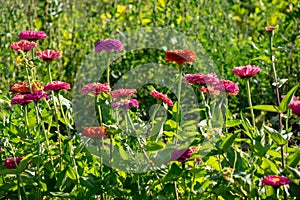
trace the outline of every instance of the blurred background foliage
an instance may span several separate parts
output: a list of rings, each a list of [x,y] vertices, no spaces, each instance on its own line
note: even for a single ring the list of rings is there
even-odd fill
[[[240,66],[248,64],[259,65],[264,70],[253,79],[252,88],[254,93],[253,98],[253,104],[276,104],[275,93],[271,85],[273,78],[271,71],[271,66],[267,58],[269,56],[268,37],[264,26],[276,26],[274,45],[278,75],[279,79],[288,78],[288,82],[280,89],[281,94],[285,94],[289,89],[297,83],[300,72],[300,61],[299,57],[300,43],[300,0],[252,0],[248,1],[238,0],[214,0],[210,1],[202,0],[195,1],[191,0],[178,1],[162,0],[155,1],[151,0],[83,0],[79,1],[73,0],[42,0],[38,1],[32,0],[25,1],[17,0],[2,0],[0,11],[0,40],[0,94],[8,94],[9,85],[19,80],[23,80],[21,70],[15,63],[16,54],[10,47],[11,43],[18,40],[18,34],[24,30],[33,30],[44,31],[48,37],[40,41],[37,50],[41,50],[51,48],[62,52],[63,56],[55,65],[54,76],[59,80],[65,81],[74,85],[77,72],[89,53],[93,52],[94,43],[102,39],[113,38],[116,33],[121,34],[127,30],[145,27],[162,27],[176,30],[199,42],[207,52],[218,68],[222,77],[238,82],[241,91],[237,97],[232,97],[229,106],[234,109],[236,113],[247,106],[245,87],[242,82],[230,70],[235,66]],[[130,62],[120,62],[120,66],[116,65],[114,69],[131,69]],[[39,74],[46,74],[46,66],[38,66]],[[148,57],[137,55],[137,57],[141,62]],[[264,113],[258,117],[264,117]],[[69,97],[73,97],[70,92]],[[139,52],[143,55],[144,51]]]

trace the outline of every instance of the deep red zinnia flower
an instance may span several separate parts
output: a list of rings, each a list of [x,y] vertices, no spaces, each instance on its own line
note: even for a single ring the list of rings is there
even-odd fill
[[[218,85],[214,86],[214,90],[224,91],[227,92],[228,95],[237,95],[239,91],[239,89],[236,83],[232,82],[233,81],[221,79]]]
[[[80,135],[84,136],[94,139],[103,139],[108,138],[108,135],[104,127],[102,126],[98,126],[100,127],[85,127],[84,129],[85,131]]]
[[[49,62],[61,57],[61,55],[59,51],[51,50],[47,50],[40,52],[36,52],[36,55],[43,59],[43,61]]]
[[[95,51],[96,53],[100,53],[102,51],[113,51],[111,50],[122,51],[123,49],[123,45],[121,41],[113,39],[108,39],[106,40],[102,40],[98,41],[95,45]]]
[[[131,99],[127,101],[121,101],[113,103],[111,107],[114,108],[118,107],[119,108],[124,108],[125,110],[129,110],[130,107],[139,107],[139,103],[137,99]]]
[[[107,84],[109,83],[100,84],[102,83],[91,83],[86,85],[82,88],[81,93],[82,95],[86,95],[90,93],[92,93],[96,96],[97,96],[101,93],[103,92],[108,93],[111,89],[109,85]]]
[[[262,181],[263,186],[264,185],[268,185],[274,187],[274,188],[278,188],[282,185],[286,185],[290,184],[290,180],[286,177],[283,176],[269,175],[265,177],[264,178]]]
[[[117,89],[110,92],[110,94],[113,96],[111,96],[113,99],[118,98],[123,98],[132,96],[138,91],[135,89],[130,89],[120,88],[122,89]]]
[[[37,46],[37,43],[33,42],[25,41],[27,40],[23,40],[21,41],[12,43],[10,47],[14,50],[17,51],[21,50],[27,52],[25,51],[29,51],[31,50]]]
[[[219,81],[216,74],[214,73],[210,73],[206,74],[186,74],[184,78],[185,82],[186,82],[190,84],[199,85],[214,85],[218,83]]]
[[[253,66],[249,65],[245,65],[247,66],[234,67],[232,70],[235,74],[241,78],[247,78],[252,77],[261,71],[261,68],[257,66],[251,65]]]
[[[45,33],[43,31],[39,32],[34,31],[30,30],[28,30],[21,32],[19,35],[19,39],[28,40],[38,40],[43,39],[47,37]]]
[[[47,90],[45,91],[49,90],[56,91],[65,89],[63,90],[69,90],[70,88],[70,84],[66,83],[67,82],[57,81],[53,81],[52,83],[48,83],[44,88],[44,90]]]
[[[172,107],[174,105],[171,99],[168,98],[167,95],[157,92],[159,91],[154,90],[150,92],[150,95],[160,100],[161,100],[166,103],[170,106]]]
[[[7,169],[16,169],[17,165],[20,163],[24,156],[20,157],[16,157],[16,159],[12,158],[6,158],[3,164]]]
[[[13,84],[10,86],[10,90],[8,90],[14,94],[25,94],[30,93],[30,88],[27,82],[18,82],[14,84]],[[31,88],[33,92],[37,90],[41,89],[41,87],[40,83],[36,82],[35,83],[31,83]]]
[[[196,58],[196,53],[194,51],[185,49],[184,50],[180,50],[168,51],[166,53],[166,62],[175,62],[179,65],[181,65],[185,62],[186,62],[190,63],[195,62]]]

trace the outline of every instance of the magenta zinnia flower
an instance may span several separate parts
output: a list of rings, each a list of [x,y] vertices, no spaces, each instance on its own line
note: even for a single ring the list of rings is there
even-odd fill
[[[187,160],[192,156],[193,152],[190,148],[186,148],[188,149],[177,150],[177,149],[172,152],[170,161],[177,160],[179,162],[183,162]]]
[[[239,89],[236,83],[232,82],[233,81],[221,79],[218,85],[214,86],[214,90],[224,91],[227,92],[228,95],[237,95],[239,91]]]
[[[111,96],[113,99],[117,98],[121,98],[133,96],[137,91],[136,89],[130,89],[120,88],[122,89],[117,89],[113,91],[112,91],[109,93],[113,96]]]
[[[43,61],[49,62],[61,57],[61,55],[59,51],[51,50],[47,50],[40,52],[36,52],[36,55],[43,59]]]
[[[96,96],[97,96],[101,93],[103,92],[108,93],[111,89],[109,85],[107,84],[109,83],[100,84],[102,83],[91,83],[86,85],[82,88],[81,93],[82,95],[86,95],[90,93],[92,93]]]
[[[16,169],[17,165],[20,163],[24,156],[20,157],[16,157],[16,159],[12,158],[6,158],[3,164],[7,169]]]
[[[130,107],[139,107],[139,103],[137,99],[131,99],[127,101],[121,101],[113,103],[111,107],[114,108],[118,107],[119,108],[124,108],[125,110],[129,110]]]
[[[167,95],[157,92],[159,91],[154,90],[150,92],[150,95],[156,98],[161,100],[166,103],[170,106],[172,107],[174,105],[171,99],[168,98]]]
[[[190,84],[199,85],[214,85],[218,83],[219,81],[215,73],[210,73],[206,74],[186,74],[184,78],[185,81]]]
[[[17,104],[21,105],[30,103],[35,102],[40,99],[43,98],[48,98],[48,96],[46,92],[45,94],[42,90],[39,90],[35,91],[31,94],[20,94],[13,97],[11,101],[11,104]]]
[[[286,177],[283,176],[269,175],[265,177],[264,178],[262,181],[263,186],[264,185],[268,185],[274,187],[274,188],[278,188],[282,185],[286,185],[290,184],[290,180]]]
[[[300,100],[298,99],[296,98],[298,97],[294,97],[292,101],[288,106],[288,107],[293,110],[291,111],[297,115],[300,115]]]
[[[122,51],[123,49],[123,45],[121,41],[113,39],[108,39],[106,40],[102,40],[98,41],[95,45],[95,51],[96,53],[100,53],[100,52],[105,50],[106,51],[113,51],[111,50]]]
[[[195,62],[196,58],[196,53],[192,50],[185,49],[183,50],[179,50],[167,51],[166,54],[166,62],[175,62],[179,65],[181,65],[185,62],[190,63]]]
[[[27,40],[23,40],[21,41],[12,43],[10,47],[14,50],[17,51],[21,50],[27,52],[25,51],[29,51],[31,50],[37,46],[37,43],[33,42],[25,41]]]
[[[235,74],[241,78],[247,78],[252,77],[261,71],[261,68],[257,66],[251,65],[253,66],[249,65],[245,65],[247,66],[234,67],[232,70]]]
[[[47,37],[45,33],[41,31],[42,32],[38,32],[30,30],[28,30],[21,32],[19,35],[19,39],[28,40],[38,40],[43,39]]]
[[[63,90],[69,90],[70,88],[70,84],[66,83],[67,82],[57,81],[53,81],[52,83],[48,83],[44,88],[44,90],[51,90],[56,91],[65,89]]]

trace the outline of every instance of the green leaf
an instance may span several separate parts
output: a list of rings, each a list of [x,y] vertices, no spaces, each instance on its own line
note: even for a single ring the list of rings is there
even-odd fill
[[[254,60],[262,60],[269,64],[273,64],[272,63],[269,57],[264,55],[262,56],[261,56],[251,59]]]
[[[33,154],[29,154],[25,156],[18,165],[16,169],[17,169],[18,173],[22,173],[24,170],[28,165],[33,156]]]
[[[13,169],[3,169],[1,170],[0,171],[0,175],[13,174],[18,174],[17,170]]]
[[[67,177],[68,177],[73,180],[76,180],[76,175],[75,170],[71,167],[69,165],[67,172],[66,173]]]
[[[242,125],[244,128],[245,129],[244,132],[249,138],[253,139],[253,134],[254,134],[252,130],[252,127],[249,121],[246,117],[244,113],[242,112],[239,114],[241,115]]]
[[[296,179],[300,179],[300,171],[298,169],[288,166],[288,168],[291,172],[292,170],[292,172]]]
[[[146,148],[146,151],[157,151],[165,147],[166,144],[160,141],[156,142],[148,142],[148,143],[145,148]]]
[[[175,163],[174,162],[171,166],[171,168],[167,174],[164,178],[163,181],[166,182],[171,181],[175,181],[179,179],[181,177],[182,169],[180,169],[180,167]]]
[[[249,109],[253,108],[252,109],[260,110],[264,111],[273,112],[279,113],[279,109],[278,106],[270,105],[255,105],[257,106],[249,107],[247,108]]]
[[[292,167],[296,167],[299,163],[300,159],[300,150],[298,150],[292,153],[288,156],[287,161],[288,166]]]
[[[285,96],[281,102],[279,106],[279,110],[282,112],[286,112],[288,108],[288,104],[291,102],[292,98],[294,95],[296,91],[296,90],[299,86],[298,84],[292,88]]]
[[[236,138],[238,134],[235,134],[231,135],[227,135],[225,139],[223,139],[222,144],[221,142],[220,148],[223,152],[227,152],[229,149],[231,145],[232,145]]]
[[[227,120],[226,123],[226,128],[234,127],[239,125],[243,122],[240,120]]]
[[[264,125],[264,127],[267,133],[270,134],[271,138],[278,144],[276,145],[282,146],[286,144],[287,142],[287,141],[279,132],[274,129]]]

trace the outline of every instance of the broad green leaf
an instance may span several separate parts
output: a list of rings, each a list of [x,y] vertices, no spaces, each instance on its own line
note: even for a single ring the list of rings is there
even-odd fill
[[[220,144],[220,149],[224,151],[222,152],[226,152],[228,151],[230,147],[233,143],[238,134],[235,134],[231,135],[227,135],[225,139],[223,139],[221,145]]]
[[[174,181],[178,180],[181,176],[182,172],[182,169],[175,163],[174,162],[171,166],[171,167],[167,174],[164,178],[163,181],[166,182],[170,181]]]
[[[67,177],[68,177],[73,180],[76,180],[76,175],[75,170],[71,167],[69,165],[67,172],[66,173]]]
[[[245,129],[244,132],[249,138],[253,139],[253,134],[254,134],[252,130],[252,127],[249,121],[246,117],[244,113],[242,112],[239,114],[241,115],[242,125],[244,128]]]
[[[285,96],[281,102],[279,106],[279,110],[282,112],[286,112],[288,108],[288,104],[291,102],[292,98],[294,95],[296,91],[299,86],[298,84],[292,88]]]
[[[1,170],[0,171],[0,175],[13,174],[18,174],[17,170],[13,169],[3,169]]]
[[[157,151],[165,147],[166,144],[160,141],[158,142],[148,142],[148,143],[145,148],[146,148],[146,151]]]
[[[299,164],[300,160],[300,151],[298,148],[298,150],[292,153],[288,156],[287,161],[288,166],[293,167],[295,167]]]
[[[264,127],[267,133],[270,134],[271,138],[278,144],[276,145],[282,146],[286,144],[287,142],[287,141],[279,132],[274,129],[264,125]]]
[[[262,56],[261,56],[251,59],[254,60],[262,60],[269,64],[273,64],[272,63],[269,57],[264,55]]]
[[[279,111],[279,110],[278,106],[270,105],[257,105],[255,106],[247,108],[250,109],[252,108],[253,109],[265,111],[271,112],[275,112],[278,113]]]
[[[234,127],[239,125],[243,122],[240,120],[227,120],[226,123],[226,128]]]
[[[33,154],[29,154],[25,156],[18,165],[17,168],[18,173],[20,173],[24,171],[24,170],[28,165],[33,156]]]
[[[300,171],[298,169],[288,166],[288,168],[291,172],[292,170],[292,172],[296,179],[300,179]]]

